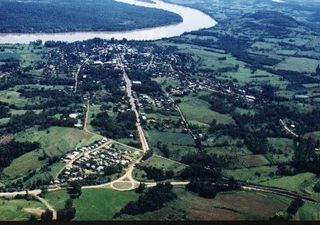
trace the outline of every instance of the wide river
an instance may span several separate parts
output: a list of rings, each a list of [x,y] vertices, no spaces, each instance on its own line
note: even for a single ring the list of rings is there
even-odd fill
[[[166,10],[177,14],[181,16],[183,20],[183,22],[173,25],[128,31],[114,32],[81,32],[59,33],[51,34],[53,33],[24,34],[8,33],[9,34],[0,33],[0,43],[28,43],[40,39],[43,41],[49,40],[70,42],[88,40],[96,37],[104,39],[109,39],[113,38],[117,39],[121,39],[125,38],[129,40],[154,40],[171,37],[178,36],[185,32],[188,32],[215,26],[217,22],[209,16],[198,10],[173,4],[166,3],[158,0],[154,0],[155,4],[132,0],[116,0],[119,2],[141,6]]]

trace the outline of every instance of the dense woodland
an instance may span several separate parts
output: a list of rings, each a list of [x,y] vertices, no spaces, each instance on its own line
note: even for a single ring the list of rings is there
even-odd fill
[[[177,198],[176,194],[172,192],[172,185],[169,183],[158,183],[156,187],[151,188],[145,193],[140,196],[138,200],[134,202],[130,202],[118,213],[113,217],[117,218],[123,214],[133,215],[146,213],[147,212],[154,211],[163,207],[166,203],[171,201]]]
[[[116,2],[112,0],[100,0],[96,1],[88,0],[81,0],[45,1],[41,0],[35,1],[19,1],[3,0],[0,4],[0,33],[50,33],[63,32],[86,31],[118,31],[131,30],[149,27],[160,26],[181,22],[182,20],[180,16],[163,10],[133,6],[128,4]]]

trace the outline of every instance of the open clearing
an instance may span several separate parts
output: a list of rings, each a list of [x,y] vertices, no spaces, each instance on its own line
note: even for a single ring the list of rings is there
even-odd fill
[[[11,177],[15,177],[24,173],[28,171],[33,170],[45,164],[47,161],[39,161],[38,157],[43,155],[43,151],[44,153],[51,157],[56,156],[61,156],[67,152],[72,150],[77,147],[85,146],[102,139],[102,137],[100,136],[85,132],[84,131],[71,128],[53,127],[48,129],[49,133],[46,131],[39,131],[35,128],[28,129],[18,134],[14,140],[21,142],[27,141],[32,142],[38,141],[41,145],[41,150],[36,150],[28,153],[16,159],[4,170],[5,174]]]
[[[234,123],[234,120],[230,117],[229,116],[220,114],[209,109],[209,104],[201,100],[189,100],[191,101],[186,101],[179,104],[179,106],[183,114],[190,123],[197,122],[208,124],[210,124],[211,123],[213,119],[217,120],[217,123],[223,124],[227,124]]]
[[[277,171],[277,167],[275,166],[261,166],[263,167],[258,167],[246,168],[230,170],[229,169],[225,170],[222,170],[222,175],[227,177],[231,177],[232,176],[236,178],[238,180],[244,181],[252,183],[259,183],[261,182],[270,180],[272,178],[268,175],[273,172],[273,174]]]
[[[149,142],[150,142],[153,144],[157,144],[157,142],[162,142],[163,144],[167,144],[186,145],[194,145],[194,141],[191,135],[189,134],[176,133],[168,132],[161,132],[153,130],[154,131],[148,131],[146,132],[146,136]]]
[[[302,173],[294,176],[289,176],[281,178],[275,179],[266,182],[260,183],[263,185],[269,186],[282,188],[293,191],[298,192],[300,191],[300,186],[306,181],[315,177],[315,174],[309,173]]]
[[[307,221],[314,220],[312,221],[320,220],[320,212],[319,205],[316,204],[306,203],[298,210],[299,211],[295,214],[294,219],[297,220],[303,221]]]
[[[75,220],[108,220],[112,219],[113,215],[122,209],[125,205],[131,201],[137,200],[139,195],[134,191],[130,191],[122,192],[106,189],[85,189],[79,199],[74,200],[74,205],[77,211]]]
[[[228,192],[223,194],[219,193],[215,199],[207,199],[199,197],[183,188],[174,188],[173,191],[178,195],[177,199],[166,204],[162,209],[152,212],[148,212],[141,215],[130,216],[128,215],[123,215],[120,219],[129,220],[187,220],[243,220],[268,219],[273,216],[278,212],[286,208],[291,201],[290,199],[270,194],[263,194],[252,192],[246,192],[242,191],[238,192]]]
[[[63,208],[66,200],[70,197],[66,190],[58,190],[60,191],[55,191],[46,193],[45,197],[45,201],[46,199],[50,205],[52,205],[55,210],[58,211],[58,210]]]
[[[172,170],[173,172],[177,173],[181,172],[185,167],[186,169],[186,165],[181,164],[164,158],[157,156],[152,156],[152,157],[145,161],[140,164],[140,165],[145,166],[149,166],[154,167],[160,169],[168,170]]]
[[[36,209],[40,209],[44,210],[44,206],[39,202],[35,201],[19,200],[9,200],[1,199],[0,197],[0,220],[3,221],[18,221],[27,220],[31,214],[26,211],[32,211],[28,210],[24,210],[24,209]],[[33,213],[35,211],[34,210],[31,212]]]
[[[28,129],[23,132],[19,133],[16,138],[17,141],[37,141],[41,144],[41,148],[45,149],[46,153],[50,156],[54,156],[58,155],[59,156],[77,147],[85,146],[102,139],[102,137],[98,135],[94,135],[81,130],[70,128],[55,127],[51,127],[46,131],[39,131],[35,128]]]

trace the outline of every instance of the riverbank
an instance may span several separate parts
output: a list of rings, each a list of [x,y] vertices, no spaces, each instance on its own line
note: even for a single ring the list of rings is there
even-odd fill
[[[49,40],[70,42],[81,41],[91,39],[96,37],[104,39],[109,39],[114,38],[119,40],[125,38],[129,40],[155,40],[182,35],[184,32],[188,32],[211,27],[215,26],[217,22],[209,16],[198,10],[173,4],[167,3],[157,0],[153,1],[156,3],[150,3],[132,0],[116,0],[123,3],[151,8],[162,9],[177,14],[182,18],[183,22],[177,24],[165,26],[144,29],[140,29],[129,31],[105,32],[79,32],[57,33],[47,33],[25,34],[0,34],[0,43],[28,43],[40,39],[45,42]]]

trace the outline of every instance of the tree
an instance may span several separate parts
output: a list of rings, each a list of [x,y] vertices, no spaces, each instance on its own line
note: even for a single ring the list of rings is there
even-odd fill
[[[41,197],[44,197],[48,190],[48,187],[46,186],[42,186],[41,189],[41,195],[40,193]]]
[[[41,221],[51,221],[53,218],[53,212],[51,210],[47,209],[46,211],[41,214]]]
[[[241,188],[240,182],[239,184],[237,181],[233,178],[235,177],[230,177],[228,181],[228,189],[231,190],[240,190]]]
[[[70,221],[75,218],[76,213],[76,209],[73,207],[73,203],[72,199],[68,199],[65,204],[64,208],[58,211],[57,214],[57,220],[60,221]]]
[[[82,192],[82,183],[79,181],[72,181],[68,184],[70,185],[72,189],[71,188],[70,193],[71,197],[75,198],[79,198],[81,196]]]
[[[28,220],[29,222],[33,222],[37,221],[37,220],[36,216],[32,214],[32,216],[31,214]]]
[[[138,188],[135,189],[135,192],[140,194],[143,193],[143,192],[146,188],[146,184],[144,183],[140,183],[140,186],[139,184]]]
[[[320,66],[319,63],[316,69],[316,74],[319,75],[320,75]]]
[[[318,193],[320,193],[320,180],[318,183],[314,185],[313,190]]]
[[[286,210],[289,214],[294,215],[299,209],[301,207],[304,205],[304,201],[300,198],[297,198],[293,200],[287,210]]]

